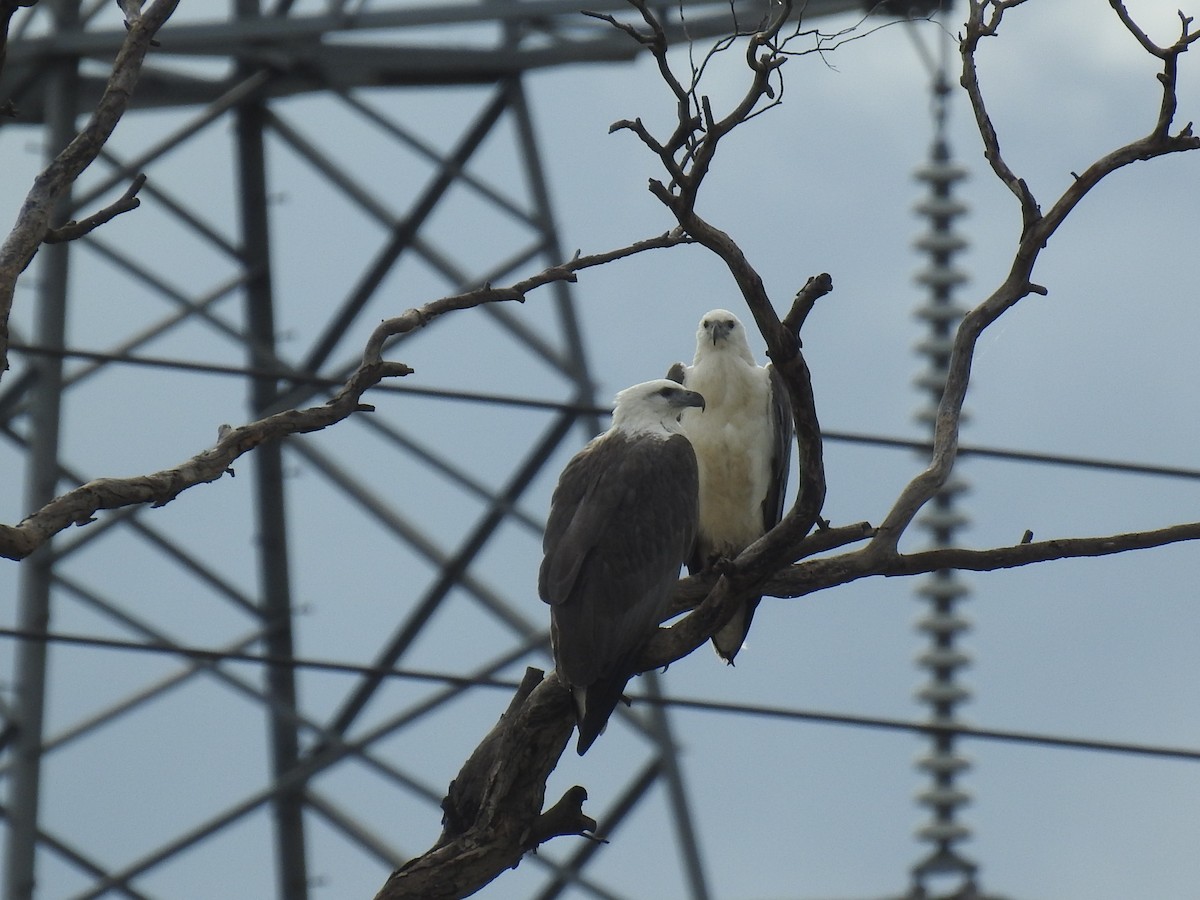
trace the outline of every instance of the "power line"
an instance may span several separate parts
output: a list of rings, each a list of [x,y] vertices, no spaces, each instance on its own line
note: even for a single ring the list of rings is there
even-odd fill
[[[213,363],[144,355],[111,353],[70,348],[56,348],[10,341],[9,350],[31,354],[122,364],[243,378],[266,378],[336,390],[344,386],[346,381],[288,368],[262,367]],[[371,387],[372,392],[379,391],[528,408],[559,412],[563,411],[597,415],[610,413],[612,408],[482,392],[424,387],[383,382]]]
[[[61,349],[11,341],[11,350],[37,355],[51,355],[102,362],[164,368],[208,374],[241,377],[268,378],[335,389],[342,387],[345,381],[283,368],[261,368],[181,360],[162,357],[109,353],[68,348]],[[958,455],[1028,463],[1044,464],[1200,481],[1200,468],[1165,465],[969,445],[960,445]],[[371,390],[449,400],[499,405],[556,412],[574,412],[583,415],[609,415],[611,407],[581,404],[522,396],[381,382]],[[821,436],[828,441],[928,453],[932,448],[930,441],[826,429]]]
[[[1006,729],[986,729],[963,724],[945,725],[892,718],[821,712],[762,705],[697,700],[668,696],[660,701],[648,696],[634,696],[632,700],[648,703],[660,702],[673,707],[762,717],[934,734],[953,734],[964,737],[1018,743],[1200,761],[1200,749],[1085,738],[1076,738]]]
[[[1058,465],[1196,480],[1200,480],[1200,469],[1066,455],[967,445],[959,445],[958,456],[976,456],[1011,461]],[[931,452],[932,446],[928,441],[897,438],[849,432],[822,431],[822,437],[829,440],[924,452]]]
[[[926,734],[951,733],[962,737],[993,741],[1183,760],[1200,762],[1200,749],[1088,738],[1078,738],[1016,730],[980,728],[963,724],[941,725],[895,718],[834,713],[766,705],[710,701],[680,697],[637,694],[629,698],[635,703],[652,704],[699,711]],[[516,690],[520,685],[516,680],[466,677],[438,671],[373,666],[312,658],[280,657],[233,651],[215,650],[164,643],[131,641],[57,632],[47,633],[0,627],[0,638],[45,642],[112,650],[160,654],[213,663],[243,663],[359,675],[373,675],[457,686]]]
[[[140,642],[86,635],[57,632],[41,632],[11,628],[0,628],[0,638],[9,638],[21,641],[42,641],[54,644],[174,656],[204,662],[219,663],[232,662],[356,675],[377,675],[465,687],[486,687],[516,689],[520,683],[510,680],[473,678],[446,673],[415,669],[400,669],[311,658],[275,656],[245,652],[217,650],[159,642]]]

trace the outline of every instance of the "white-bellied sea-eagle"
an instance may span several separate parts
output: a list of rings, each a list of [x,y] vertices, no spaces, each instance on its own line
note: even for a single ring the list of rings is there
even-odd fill
[[[680,423],[698,458],[700,493],[700,517],[696,546],[687,563],[692,574],[722,558],[733,558],[778,523],[782,515],[794,428],[786,389],[774,367],[756,364],[742,322],[728,310],[715,309],[702,316],[696,335],[696,351],[692,365],[674,364],[668,377],[703,395],[707,403],[703,416],[685,412]],[[760,598],[749,599],[713,637],[714,649],[730,664],[743,645]]]
[[[698,519],[698,474],[695,454],[680,430],[679,417],[684,410],[705,405],[702,395],[671,380],[661,379],[629,387],[616,395],[612,426],[573,457],[561,474],[553,496],[543,543],[544,555],[539,574],[539,596],[551,606],[551,637],[558,679],[572,692],[579,732],[577,750],[582,756],[604,727],[633,672],[632,665],[638,651],[667,615],[672,591],[694,543]]]

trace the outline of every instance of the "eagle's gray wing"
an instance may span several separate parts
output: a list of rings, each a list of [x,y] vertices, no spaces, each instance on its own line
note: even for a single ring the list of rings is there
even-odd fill
[[[539,594],[551,607],[551,631],[557,672],[575,699],[579,729],[578,752],[583,754],[603,729],[632,673],[633,658],[667,613],[681,563],[693,545],[698,516],[698,475],[694,452],[683,436],[630,438],[610,433],[581,452],[564,470],[554,495],[544,541],[545,554],[539,574]]]

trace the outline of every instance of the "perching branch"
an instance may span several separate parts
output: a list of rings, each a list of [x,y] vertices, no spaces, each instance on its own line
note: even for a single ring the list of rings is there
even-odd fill
[[[649,189],[674,216],[682,230],[712,252],[726,265],[767,345],[767,354],[787,387],[795,426],[800,478],[796,502],[773,530],[746,550],[725,569],[730,584],[719,583],[712,597],[692,614],[686,628],[711,634],[725,623],[741,598],[755,595],[754,586],[797,557],[795,547],[817,525],[823,525],[820,515],[826,492],[821,434],[810,372],[801,350],[800,328],[816,300],[832,290],[832,278],[826,273],[809,280],[781,322],[761,277],[733,238],[696,213],[699,194],[722,139],[777,99],[771,81],[786,60],[778,34],[793,13],[790,0],[780,4],[760,30],[746,37],[745,61],[751,77],[741,97],[722,117],[713,112],[709,97],[698,93],[696,84],[686,91],[672,73],[664,30],[641,0],[630,0],[650,26],[655,39],[645,42],[678,102],[674,134],[667,142],[655,139],[640,120],[617,122],[611,130],[630,129],[658,158],[670,179],[666,182],[652,178]]]
[[[552,836],[593,832],[596,824],[581,809],[587,792],[576,785],[556,805],[540,813],[546,779],[563,752],[574,725],[566,694],[553,674],[543,680],[537,669],[529,671],[505,714],[464,765],[443,803],[445,830],[436,845],[392,874],[374,900],[440,900],[467,896],[519,862],[523,853]],[[992,571],[1054,560],[1092,557],[1169,545],[1181,541],[1200,540],[1199,522],[1146,532],[1015,544],[986,550],[940,549],[895,556],[884,569],[872,569],[862,551],[810,560],[783,569],[745,594],[761,592],[778,597],[800,597],[866,577],[924,574],[946,568]],[[637,667],[645,672],[674,662],[708,641],[716,608],[737,597],[731,581],[708,572],[680,580],[676,593],[675,611],[696,608],[694,612],[670,628],[660,630],[645,647]],[[806,540],[840,544],[869,535],[870,528],[862,524],[815,533]]]
[[[951,568],[989,571],[1061,559],[1086,558],[1200,539],[1200,522],[1129,534],[1034,542],[1026,535],[1012,545],[984,550],[942,549],[906,554],[896,551],[901,534],[949,476],[957,450],[959,422],[975,345],[982,331],[1024,296],[1045,290],[1032,282],[1032,271],[1041,249],[1085,193],[1102,178],[1133,160],[1193,148],[1189,128],[1173,136],[1168,132],[1174,114],[1175,60],[1194,39],[1184,19],[1184,35],[1164,57],[1162,111],[1153,134],[1105,157],[1084,172],[1044,217],[1029,186],[1006,165],[982,97],[975,66],[975,51],[981,38],[995,34],[1005,11],[1020,5],[1021,0],[973,1],[966,37],[962,40],[963,77],[993,170],[1012,190],[1021,205],[1024,223],[1012,269],[1000,287],[966,316],[956,336],[945,395],[938,412],[931,463],[903,491],[879,528],[865,523],[817,530],[825,490],[820,439],[810,376],[802,355],[799,331],[816,301],[833,288],[829,275],[810,277],[780,321],[760,277],[731,237],[695,213],[697,196],[721,137],[747,120],[770,88],[762,73],[779,70],[772,60],[771,38],[756,44],[766,52],[747,54],[753,73],[750,87],[730,118],[717,119],[707,99],[670,75],[664,34],[640,0],[632,0],[650,28],[649,35],[618,25],[648,47],[679,103],[674,133],[664,141],[654,137],[640,119],[618,121],[612,129],[631,131],[659,159],[668,180],[651,180],[650,190],[674,216],[683,232],[716,254],[728,268],[767,343],[769,355],[787,383],[796,422],[802,477],[796,502],[782,523],[718,572],[708,571],[679,581],[670,615],[689,612],[648,640],[635,666],[638,671],[658,669],[704,645],[737,603],[750,596],[801,597],[864,578],[920,574]],[[377,900],[423,897],[436,879],[404,886],[406,872],[438,873],[450,879],[477,861],[463,846],[447,857],[448,846],[441,844],[394,875]],[[512,710],[497,729],[517,746],[549,746],[553,759],[539,761],[548,772],[563,751],[562,729],[570,730],[570,710],[561,706],[557,718],[550,714],[521,734]],[[493,777],[503,786],[511,776],[495,730],[471,758],[451,789],[450,802],[462,780],[471,785],[470,797],[484,796]],[[574,833],[589,821],[581,810],[582,792],[564,798],[566,826],[549,831]],[[519,858],[511,836],[494,861],[493,878]],[[529,695],[529,699],[566,695],[551,675]],[[454,834],[466,836],[486,817],[458,816]],[[515,805],[513,814],[526,823],[538,821],[527,796]],[[475,809],[473,803],[453,802],[451,809]],[[698,109],[680,99],[683,92],[693,99]]]
[[[526,852],[536,848],[537,844],[578,824],[581,831],[596,824],[583,815],[581,806],[587,792],[573,787],[556,806],[542,814],[546,782],[566,746],[575,725],[568,694],[553,674],[541,680],[538,670],[530,670],[510,707],[455,780],[443,808],[456,795],[455,785],[470,778],[470,803],[458,797],[455,808],[458,817],[430,851],[412,860],[391,875],[374,900],[453,900],[473,894],[502,872],[517,865]]]
[[[694,608],[694,612],[669,628],[660,629],[642,652],[637,668],[642,672],[660,668],[685,656],[708,641],[707,624],[719,604],[738,601],[759,593],[780,598],[798,598],[866,578],[922,575],[945,569],[988,572],[1059,560],[1092,558],[1166,546],[1187,541],[1200,541],[1200,521],[1153,530],[1092,537],[1023,542],[982,550],[944,548],[892,556],[881,566],[867,549],[809,560],[778,570],[749,590],[736,588],[730,580],[707,572],[681,579],[675,593],[671,615]],[[830,531],[841,531],[840,540],[852,539],[855,532],[866,538],[871,529],[863,524]],[[826,532],[817,532],[809,539],[821,537]]]
[[[983,572],[997,571],[1052,561],[1092,558],[1168,546],[1175,543],[1200,540],[1200,521],[1145,531],[1079,538],[1061,538],[1038,541],[1019,539],[1010,545],[978,550],[959,548],[942,548],[895,555],[883,566],[866,565],[869,555],[859,551],[807,560],[779,571],[759,586],[765,594],[780,598],[798,598],[864,578],[922,575],[946,569]],[[715,582],[715,575],[703,573],[681,580],[675,592],[672,615],[697,607]],[[846,544],[857,530],[862,539],[869,538],[871,529],[863,524],[814,533],[810,538],[819,538],[831,532],[840,532],[839,543]]]

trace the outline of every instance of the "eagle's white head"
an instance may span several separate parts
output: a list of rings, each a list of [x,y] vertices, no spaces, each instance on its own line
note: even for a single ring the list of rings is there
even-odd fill
[[[668,379],[657,379],[629,387],[621,391],[615,396],[613,416],[613,429],[629,434],[640,433],[672,434],[680,431],[679,418],[684,409],[693,407],[704,408],[705,400],[700,394]]]
[[[694,364],[698,364],[708,353],[732,353],[751,365],[756,365],[754,358],[749,346],[745,329],[740,321],[733,313],[723,309],[714,309],[705,314],[700,321],[697,333],[697,343]]]

